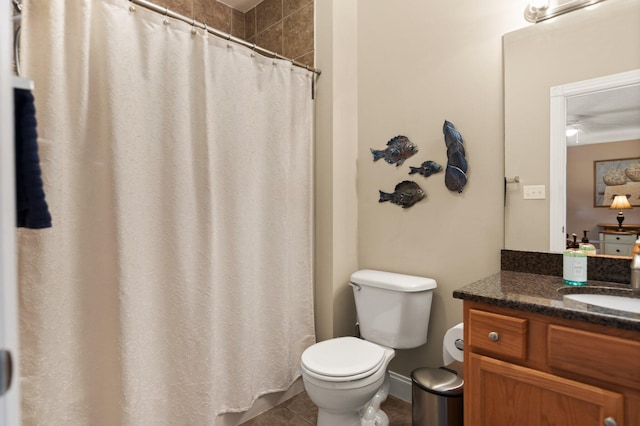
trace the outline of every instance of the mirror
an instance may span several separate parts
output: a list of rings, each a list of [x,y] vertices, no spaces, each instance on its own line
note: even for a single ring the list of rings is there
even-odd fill
[[[505,147],[505,178],[519,177],[519,182],[506,184],[505,217],[505,248],[515,250],[560,252],[564,247],[566,204],[565,196],[566,162],[566,109],[561,116],[551,114],[551,88],[567,86],[594,79],[640,69],[640,29],[635,18],[640,12],[640,5],[637,1],[618,0],[599,3],[595,8],[583,9],[506,34],[503,38]],[[523,199],[523,188],[529,185],[545,185],[545,199]],[[562,148],[552,152],[550,143],[552,136],[563,141]],[[636,211],[631,210],[626,221],[638,223]],[[556,99],[565,99],[571,95],[587,94],[583,91],[564,94]],[[561,247],[552,241],[562,241]],[[551,205],[555,211],[551,217]]]
[[[564,165],[551,161],[550,178],[559,194],[566,194],[565,200],[560,197],[550,199],[550,251],[561,251],[565,248],[566,234],[576,233],[580,239],[585,229],[589,239],[604,253],[598,242],[599,232],[605,229],[601,225],[616,225],[616,212],[608,209],[616,193],[633,196],[632,204],[640,208],[636,193],[640,188],[640,183],[630,181],[625,175],[625,185],[606,186],[600,170],[608,167],[622,170],[626,167],[640,162],[640,69],[621,73],[551,88],[550,120],[551,124],[550,153],[552,158],[567,158]],[[634,214],[626,224],[637,223]],[[607,254],[627,254],[609,250]],[[635,239],[631,236],[626,236],[630,241]],[[566,207],[566,216],[562,213]]]

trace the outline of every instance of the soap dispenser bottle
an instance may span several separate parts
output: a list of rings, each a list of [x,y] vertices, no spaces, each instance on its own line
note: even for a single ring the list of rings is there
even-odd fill
[[[563,252],[563,282],[565,285],[576,286],[583,286],[587,285],[587,255],[584,250],[569,248]]]
[[[587,230],[583,230],[583,237],[580,244],[579,245],[580,250],[584,251],[587,256],[595,256],[596,254],[596,249],[594,245],[589,242],[588,235],[587,237],[588,232]]]

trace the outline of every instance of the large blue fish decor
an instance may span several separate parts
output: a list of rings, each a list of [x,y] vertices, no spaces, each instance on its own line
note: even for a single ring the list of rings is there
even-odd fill
[[[451,122],[445,120],[443,130],[447,152],[448,161],[445,176],[445,185],[449,190],[461,193],[467,182],[467,170],[468,166],[466,161],[462,135],[460,133]]]
[[[387,143],[387,148],[383,150],[378,150],[370,149],[373,155],[373,162],[377,161],[382,158],[389,164],[396,164],[396,167],[401,166],[406,159],[418,152],[418,148],[405,136],[400,135],[390,139]]]
[[[426,194],[415,181],[403,181],[397,184],[393,193],[386,193],[380,190],[380,196],[379,203],[389,201],[394,204],[401,206],[404,208],[409,208],[427,196]]]
[[[421,167],[411,167],[410,165],[410,170],[409,175],[417,173],[425,177],[428,177],[433,174],[441,171],[442,167],[437,163],[429,160],[422,163]]]

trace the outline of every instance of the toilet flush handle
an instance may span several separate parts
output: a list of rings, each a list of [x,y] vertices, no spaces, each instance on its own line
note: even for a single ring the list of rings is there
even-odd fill
[[[350,282],[348,283],[358,291],[362,290],[361,289],[360,285],[357,284],[352,282]]]

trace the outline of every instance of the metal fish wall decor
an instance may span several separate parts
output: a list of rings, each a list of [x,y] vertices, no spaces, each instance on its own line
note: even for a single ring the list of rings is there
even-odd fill
[[[380,197],[379,202],[384,202],[389,201],[394,204],[401,206],[404,208],[409,208],[427,196],[426,194],[415,181],[403,181],[397,184],[393,193],[386,193],[380,190]]]
[[[417,173],[425,177],[428,177],[433,174],[441,171],[442,167],[437,163],[433,161],[426,161],[422,163],[421,167],[411,167],[410,165],[410,170],[409,175]]]
[[[396,167],[401,166],[406,159],[418,152],[417,146],[410,141],[406,136],[399,135],[391,139],[387,143],[387,148],[383,150],[378,150],[370,149],[373,155],[373,162],[377,161],[382,158],[389,164],[396,164]]]
[[[445,120],[443,130],[447,152],[448,161],[445,176],[445,185],[449,190],[461,193],[467,182],[467,171],[468,165],[465,156],[465,150],[463,144],[463,139],[460,133],[451,122]]]

